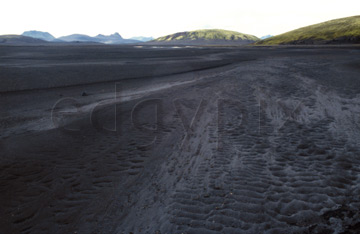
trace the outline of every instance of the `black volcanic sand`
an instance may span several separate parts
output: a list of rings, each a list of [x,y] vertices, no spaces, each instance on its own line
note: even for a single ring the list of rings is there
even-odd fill
[[[112,46],[47,46],[0,46],[0,233],[335,233],[360,233],[360,69],[360,47],[277,47],[191,48]]]

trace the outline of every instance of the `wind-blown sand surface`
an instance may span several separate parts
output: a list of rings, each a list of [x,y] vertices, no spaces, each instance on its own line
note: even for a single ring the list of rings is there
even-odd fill
[[[162,48],[119,46],[46,46],[40,47],[0,46],[0,233],[343,233],[360,233],[360,117],[360,47],[316,47]]]

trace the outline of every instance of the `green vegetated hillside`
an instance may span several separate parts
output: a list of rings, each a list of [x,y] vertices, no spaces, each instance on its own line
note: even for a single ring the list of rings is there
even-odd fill
[[[255,36],[238,32],[218,29],[206,29],[204,30],[197,30],[193,31],[181,32],[161,37],[154,40],[151,42],[181,42],[188,41],[186,42],[199,41],[239,41],[239,42],[243,41],[252,42],[260,40]]]
[[[322,23],[316,24],[309,26],[300,28],[286,33],[263,40],[256,42],[256,44],[261,45],[270,45],[293,44],[330,44],[353,43],[360,43],[360,16],[352,16],[354,17],[349,17],[327,21]]]

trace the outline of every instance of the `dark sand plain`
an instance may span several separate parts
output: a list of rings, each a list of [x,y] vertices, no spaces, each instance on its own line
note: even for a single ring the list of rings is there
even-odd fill
[[[0,233],[360,233],[360,46],[232,47],[188,47],[77,45],[48,45],[39,46],[0,46]]]

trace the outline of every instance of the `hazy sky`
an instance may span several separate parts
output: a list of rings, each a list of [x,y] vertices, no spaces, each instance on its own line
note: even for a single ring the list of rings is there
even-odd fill
[[[134,36],[152,36],[157,37],[181,31],[186,31],[207,28],[218,28],[232,30],[255,35],[260,37],[269,34],[276,35],[297,28],[332,19],[356,15],[360,15],[360,0],[303,0],[299,1],[281,0],[248,0],[244,1],[238,0],[221,0],[213,1],[180,0],[176,1],[166,0],[128,0],[124,1],[118,0],[101,0],[96,1],[88,0],[1,0],[0,9],[0,34],[20,34],[24,31],[29,30],[47,31],[57,37],[75,33],[87,34],[93,36],[100,34],[111,34],[118,31],[123,37],[128,38]]]

